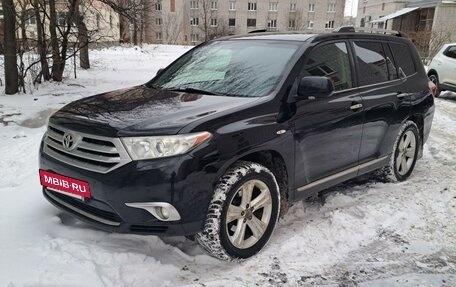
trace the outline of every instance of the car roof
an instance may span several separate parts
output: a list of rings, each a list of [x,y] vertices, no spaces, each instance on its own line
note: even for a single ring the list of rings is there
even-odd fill
[[[327,40],[348,39],[362,39],[383,40],[404,42],[406,38],[401,36],[377,33],[361,32],[332,32],[317,34],[312,34],[301,32],[258,32],[249,34],[237,35],[231,36],[215,39],[216,41],[221,40],[260,40],[283,41],[312,42],[318,42]]]

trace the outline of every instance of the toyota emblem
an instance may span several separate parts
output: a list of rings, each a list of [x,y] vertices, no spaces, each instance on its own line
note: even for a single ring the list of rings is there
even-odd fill
[[[65,133],[63,137],[63,147],[67,150],[72,150],[75,146],[75,137],[73,135],[69,133]]]

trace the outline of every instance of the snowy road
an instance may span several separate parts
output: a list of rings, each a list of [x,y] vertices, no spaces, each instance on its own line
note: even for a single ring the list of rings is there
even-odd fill
[[[321,197],[311,202],[297,202],[280,222],[270,242],[262,252],[250,260],[240,263],[225,263],[207,256],[194,242],[181,238],[111,234],[96,230],[55,209],[42,196],[37,173],[37,152],[48,113],[69,101],[98,92],[144,82],[157,70],[188,49],[180,47],[149,47],[144,50],[123,49],[99,51],[93,54],[93,70],[80,73],[78,80],[68,80],[65,85],[47,84],[31,95],[0,98],[0,194],[2,201],[0,212],[0,286],[334,286],[456,286],[456,94],[448,93],[436,101],[436,112],[431,135],[425,147],[423,159],[418,162],[414,173],[407,182],[396,184],[377,182],[373,177],[365,177],[332,188]]]

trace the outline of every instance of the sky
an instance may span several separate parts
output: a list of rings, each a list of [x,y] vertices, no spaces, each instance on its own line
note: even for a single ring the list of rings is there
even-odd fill
[[[344,14],[346,16],[351,16],[356,17],[357,13],[358,0],[346,0],[346,4]]]

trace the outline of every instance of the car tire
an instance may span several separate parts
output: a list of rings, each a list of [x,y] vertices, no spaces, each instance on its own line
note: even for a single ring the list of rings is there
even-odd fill
[[[439,78],[437,74],[438,73],[432,72],[434,73],[429,74],[428,79],[429,77],[429,80],[435,84],[437,88],[437,92],[435,96],[436,97],[438,97],[440,95],[441,91],[439,85]]]
[[[217,185],[208,209],[207,216],[203,231],[195,235],[197,242],[212,256],[225,261],[239,261],[250,257],[256,254],[267,244],[274,230],[280,211],[280,194],[277,182],[272,172],[260,164],[246,161],[239,161],[222,176]]]
[[[396,182],[405,181],[412,173],[416,163],[421,147],[421,137],[417,125],[412,121],[406,121],[401,127],[394,144],[393,149],[388,166],[383,171],[388,181]]]

